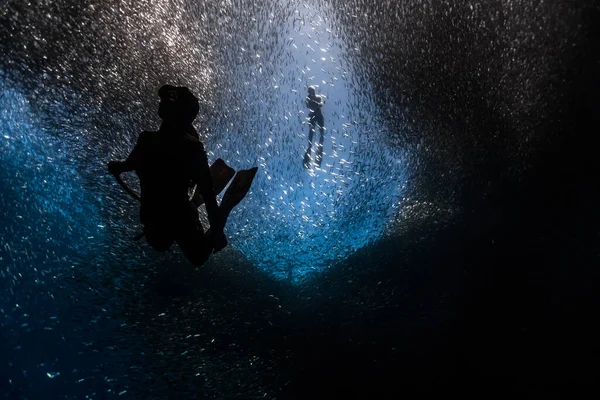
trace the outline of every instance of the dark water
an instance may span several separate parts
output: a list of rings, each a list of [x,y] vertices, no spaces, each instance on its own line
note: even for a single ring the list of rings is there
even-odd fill
[[[551,384],[582,385],[598,378],[597,322],[599,264],[598,161],[593,143],[599,120],[598,5],[591,2],[551,2],[304,1],[138,2],[6,1],[0,5],[0,112],[0,392],[4,398],[336,398],[393,396],[457,386],[460,391],[511,389],[540,391]],[[104,171],[107,160],[126,157],[140,130],[156,128],[157,87],[165,83],[188,85],[202,101],[202,115],[196,123],[213,160],[220,156],[236,169],[260,166],[253,190],[227,222],[230,246],[199,269],[190,267],[177,249],[162,255],[131,239],[138,231],[137,206]],[[324,160],[321,169],[301,167],[309,136],[304,98],[308,84],[325,98]]]

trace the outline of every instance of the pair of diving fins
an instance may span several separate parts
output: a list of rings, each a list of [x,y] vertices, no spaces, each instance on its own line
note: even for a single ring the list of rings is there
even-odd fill
[[[248,192],[258,169],[258,167],[240,171],[236,174],[235,170],[227,165],[223,160],[219,158],[210,166],[210,170],[215,196],[221,193],[232,179],[234,178],[224,195],[221,203],[230,202],[234,204],[227,204],[232,208],[242,200]],[[205,202],[202,196],[196,189],[191,197],[191,201],[196,207],[200,207]]]
[[[241,170],[236,173],[234,169],[228,166],[225,161],[219,158],[210,166],[210,170],[215,196],[221,193],[225,188],[231,182],[224,195],[221,204],[227,204],[228,209],[230,210],[240,203],[249,191],[258,168],[256,167],[246,170]],[[200,192],[194,189],[190,199],[196,208],[200,207],[204,203],[204,199]],[[141,200],[140,196],[125,184],[119,175],[115,175],[117,182],[122,186],[124,190],[134,198],[139,201]],[[139,240],[145,235],[143,231],[132,239]]]

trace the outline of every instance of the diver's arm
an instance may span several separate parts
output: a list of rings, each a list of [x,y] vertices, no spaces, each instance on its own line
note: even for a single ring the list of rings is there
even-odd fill
[[[135,167],[135,163],[134,161],[136,157],[136,149],[133,150],[125,161],[110,161],[108,164],[108,169],[111,174],[115,175],[119,175],[124,172],[134,171]]]
[[[138,140],[134,148],[129,155],[125,161],[110,161],[108,164],[108,169],[111,174],[115,175],[119,175],[124,172],[134,171],[140,152],[140,143],[143,133],[138,137]]]

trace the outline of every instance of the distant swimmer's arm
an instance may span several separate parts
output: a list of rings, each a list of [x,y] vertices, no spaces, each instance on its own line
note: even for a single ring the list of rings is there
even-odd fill
[[[323,104],[322,98],[319,96],[316,96],[312,97],[307,97],[306,100],[306,106],[309,108],[313,109],[320,108]]]

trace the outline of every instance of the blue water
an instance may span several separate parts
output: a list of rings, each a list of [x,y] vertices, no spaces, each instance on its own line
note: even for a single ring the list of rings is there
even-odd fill
[[[131,65],[110,65],[98,69],[90,63],[86,85],[98,89],[96,96],[68,81],[58,84],[48,74],[29,71],[26,65],[19,74],[12,70],[0,71],[0,209],[0,348],[4,361],[0,361],[0,390],[7,398],[104,398],[111,395],[136,399],[145,382],[164,394],[173,392],[160,379],[170,379],[172,372],[151,372],[152,368],[167,368],[171,356],[183,357],[189,338],[201,341],[192,351],[211,347],[219,333],[231,330],[233,322],[219,315],[220,299],[206,293],[185,300],[185,309],[196,309],[195,318],[214,327],[187,333],[189,323],[177,311],[153,302],[157,275],[193,270],[177,249],[163,255],[130,238],[139,232],[137,206],[104,171],[107,160],[125,158],[140,130],[157,128],[155,88],[164,83],[188,84],[204,102],[207,88],[218,91],[197,123],[212,161],[219,157],[236,169],[260,167],[251,191],[230,217],[226,230],[230,246],[208,262],[208,271],[235,270],[242,264],[270,279],[294,285],[315,285],[321,274],[382,236],[399,210],[409,168],[403,149],[392,148],[386,140],[390,130],[378,115],[368,82],[353,69],[350,44],[344,42],[328,15],[327,5],[318,2],[301,6],[292,2],[276,26],[271,19],[251,23],[255,33],[230,32],[244,36],[244,41],[225,41],[220,57],[244,60],[214,69],[208,63],[186,75],[175,67],[159,81],[146,82],[148,88],[120,87],[128,101],[118,104],[119,96],[105,90],[106,81]],[[307,85],[314,85],[323,97],[326,128],[322,168],[305,169],[301,161],[308,143],[307,111],[304,101]],[[266,368],[266,362],[240,355],[227,362],[217,353],[205,358],[199,354],[191,361],[204,383],[177,386],[184,392],[206,391],[214,394],[235,383],[209,371],[231,369],[230,363],[248,362],[255,368]],[[191,34],[175,42],[191,54],[202,44]],[[157,36],[169,45],[172,35],[182,35],[175,24]],[[165,17],[165,9],[148,3],[146,14]],[[67,72],[73,63],[66,51],[61,65]],[[158,355],[152,351],[154,341],[161,343]],[[262,39],[278,35],[277,44]],[[136,188],[134,175],[124,178]],[[137,60],[137,68],[144,69],[144,60]],[[137,42],[127,44],[135,51]]]
[[[6,362],[1,367],[4,379],[0,386],[12,394],[25,393],[39,398],[45,390],[57,388],[51,381],[60,377],[74,382],[85,377],[79,376],[76,365],[83,359],[90,360],[94,355],[84,352],[93,340],[90,335],[87,343],[82,340],[78,325],[73,325],[74,320],[87,320],[99,326],[114,324],[115,320],[104,323],[103,318],[108,311],[94,297],[97,282],[87,281],[86,277],[99,274],[82,271],[106,265],[104,256],[108,234],[101,213],[103,199],[95,195],[78,170],[80,166],[71,157],[74,148],[57,139],[58,127],[44,122],[33,110],[25,96],[1,78],[0,84],[3,88],[0,104],[2,110],[0,152],[2,171],[0,175],[0,203],[3,213],[0,241],[1,280],[0,301],[2,347]],[[71,127],[77,130],[77,121],[73,118]]]
[[[389,0],[170,0],[63,0],[54,2],[5,0],[0,6],[0,399],[206,399],[383,398],[409,396],[406,384],[428,390],[437,382],[460,388],[514,386],[567,381],[569,389],[597,378],[597,294],[598,270],[596,156],[592,142],[598,111],[597,5],[586,2],[517,2]],[[191,267],[176,246],[163,254],[132,238],[139,233],[138,206],[106,172],[107,161],[126,158],[141,131],[159,127],[157,88],[166,83],[188,86],[199,98],[202,112],[195,123],[212,161],[220,157],[237,170],[259,167],[252,190],[231,215],[226,229],[230,245],[200,268]],[[303,168],[309,130],[304,99],[311,84],[324,99],[325,139],[322,167]],[[123,177],[137,191],[134,173]]]
[[[230,218],[227,230],[232,248],[238,249],[259,268],[277,278],[299,282],[330,267],[358,249],[378,239],[398,211],[402,191],[407,185],[406,171],[409,167],[401,150],[390,148],[386,140],[388,129],[378,116],[368,83],[354,72],[348,53],[348,45],[336,34],[330,20],[323,17],[326,12],[314,6],[303,6],[292,12],[277,30],[282,37],[277,48],[257,37],[250,50],[240,46],[233,50],[242,55],[250,52],[251,64],[233,65],[228,73],[236,92],[231,95],[221,95],[218,107],[227,117],[210,124],[210,131],[203,137],[212,160],[221,157],[237,170],[259,165],[259,172],[251,192]],[[135,140],[135,129],[152,129],[155,122],[139,118],[139,103],[122,111],[118,122],[109,127],[109,132],[99,132],[89,116],[99,113],[100,104],[77,105],[77,93],[60,93],[72,97],[69,106],[54,104],[48,115],[37,115],[26,107],[24,97],[13,88],[6,92],[4,101],[22,103],[21,107],[11,106],[6,112],[5,124],[12,120],[12,125],[3,127],[5,144],[13,152],[44,159],[39,175],[23,177],[24,183],[36,188],[40,185],[53,190],[35,198],[60,213],[72,212],[63,219],[71,222],[72,229],[83,229],[88,226],[74,223],[72,211],[88,215],[87,220],[99,233],[88,232],[76,236],[97,237],[106,231],[105,227],[122,225],[120,214],[114,209],[108,220],[92,209],[109,201],[124,202],[123,198],[107,198],[106,178],[100,186],[93,174],[102,174],[105,162],[112,158],[124,158]],[[307,112],[304,102],[307,85],[314,85],[325,100],[324,112],[326,128],[322,168],[303,169],[301,160],[308,142]],[[108,154],[85,146],[89,136],[107,135],[104,145],[114,143]],[[86,186],[74,187],[75,182],[84,182],[86,178],[76,176],[78,170],[88,172]],[[128,222],[136,217],[129,208],[127,212]],[[11,180],[7,186],[13,188],[20,184]],[[77,243],[83,253],[87,243]],[[46,170],[50,165],[61,173]],[[19,158],[6,153],[6,157],[15,160]],[[44,209],[45,218],[49,220],[48,209]],[[268,52],[280,54],[275,59]],[[201,121],[198,128],[205,130]]]

